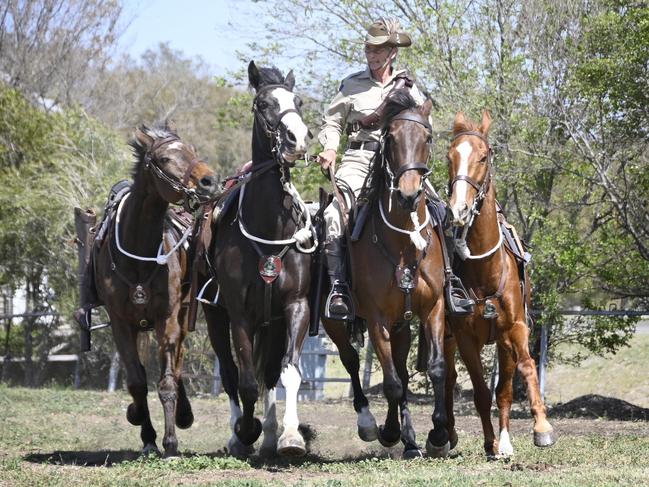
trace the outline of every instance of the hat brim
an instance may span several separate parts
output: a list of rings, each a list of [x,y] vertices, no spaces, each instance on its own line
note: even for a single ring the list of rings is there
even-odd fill
[[[388,36],[373,36],[369,34],[366,35],[364,42],[365,45],[377,46],[396,47],[409,47],[412,43],[410,36],[405,33],[402,32],[398,33],[394,33]]]

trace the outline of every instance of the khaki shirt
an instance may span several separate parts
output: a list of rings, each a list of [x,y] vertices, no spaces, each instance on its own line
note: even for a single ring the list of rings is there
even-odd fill
[[[318,138],[324,150],[332,149],[337,151],[341,136],[347,125],[361,119],[375,111],[392,89],[397,75],[406,71],[404,70],[394,70],[389,80],[384,85],[372,78],[370,70],[366,68],[365,70],[353,74],[344,79],[337,94],[325,112],[323,119],[323,125]],[[349,142],[355,142],[378,141],[381,133],[381,128],[379,127],[373,130],[363,129],[353,132],[349,136]],[[418,105],[422,105],[425,99],[417,87],[413,84],[410,93]]]

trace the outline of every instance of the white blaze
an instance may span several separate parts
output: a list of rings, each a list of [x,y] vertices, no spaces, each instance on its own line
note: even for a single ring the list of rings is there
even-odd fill
[[[454,215],[457,216],[462,209],[467,206],[466,202],[469,185],[467,181],[459,180],[455,184],[452,190],[454,203],[451,209]],[[460,165],[456,176],[468,176],[469,160],[472,150],[472,146],[468,141],[464,141],[454,149],[460,154]]]
[[[296,152],[305,152],[306,150],[308,129],[298,114],[294,112],[289,112],[283,116],[281,120],[287,128],[296,137]],[[270,93],[278,101],[280,113],[290,109],[296,109],[295,102],[295,94],[283,88],[276,88]]]

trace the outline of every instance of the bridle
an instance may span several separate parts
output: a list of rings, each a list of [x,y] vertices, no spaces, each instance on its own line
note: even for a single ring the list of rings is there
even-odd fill
[[[289,162],[284,159],[281,154],[281,140],[280,125],[284,117],[290,113],[296,113],[301,119],[302,115],[298,109],[294,107],[286,109],[278,114],[275,122],[271,123],[262,113],[258,106],[259,97],[266,92],[277,88],[281,88],[291,92],[285,84],[269,84],[258,88],[252,106],[252,110],[256,121],[258,125],[263,131],[267,138],[271,139],[272,143],[272,150],[273,158],[282,170],[282,177],[286,179],[285,168],[295,166],[295,162]]]
[[[470,259],[477,260],[488,257],[497,251],[503,243],[503,234],[498,224],[499,238],[498,243],[488,251],[478,255],[471,254],[466,242],[468,232],[480,211],[483,202],[489,190],[493,175],[493,162],[492,164],[493,151],[485,135],[477,131],[463,131],[455,134],[451,142],[462,136],[475,136],[480,138],[487,146],[487,154],[485,163],[487,172],[483,182],[480,184],[472,178],[467,175],[458,175],[453,178],[448,187],[448,195],[451,196],[455,183],[459,181],[465,181],[474,188],[477,192],[470,210],[470,218],[460,231],[457,227],[454,231],[454,241],[456,249],[462,260]],[[451,162],[450,157],[447,156],[450,165]]]
[[[153,155],[160,148],[168,144],[177,141],[181,139],[175,135],[171,135],[160,139],[156,139],[152,145],[147,151],[144,156],[144,171],[151,169],[154,176],[167,185],[172,191],[183,194],[183,206],[189,211],[193,213],[203,202],[196,191],[188,186],[189,180],[194,169],[199,163],[204,162],[198,158],[192,159],[181,180],[171,177],[167,174],[156,164]]]
[[[459,181],[465,181],[476,190],[477,193],[474,199],[472,206],[470,210],[471,214],[470,220],[466,226],[470,227],[474,219],[480,212],[480,208],[485,197],[489,189],[493,174],[493,166],[492,161],[493,151],[487,139],[481,132],[475,131],[463,131],[456,134],[453,138],[451,142],[452,143],[461,136],[475,136],[480,138],[487,146],[487,155],[486,159],[487,173],[481,184],[467,175],[456,175],[449,184],[447,191],[449,198],[452,194],[455,184]],[[450,157],[447,156],[448,162],[451,163]]]
[[[390,201],[393,192],[398,190],[399,179],[408,171],[415,170],[421,173],[420,187],[417,194],[419,195],[423,190],[424,183],[432,171],[428,166],[428,159],[431,153],[429,149],[427,159],[423,162],[417,161],[401,166],[394,172],[390,166],[388,159],[387,145],[389,130],[387,130],[381,138],[381,146],[382,164],[388,177],[386,184],[390,194]],[[432,127],[422,116],[415,112],[405,110],[400,113],[392,117],[390,121],[401,120],[418,123],[426,129],[429,137],[427,142],[430,147]]]

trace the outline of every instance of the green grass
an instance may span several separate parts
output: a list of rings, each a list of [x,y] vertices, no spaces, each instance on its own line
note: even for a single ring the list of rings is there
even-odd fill
[[[649,426],[644,423],[616,430],[613,423],[598,421],[553,420],[560,437],[559,442],[550,449],[538,449],[531,444],[530,420],[513,421],[515,456],[508,461],[487,462],[482,451],[482,440],[477,419],[470,417],[458,417],[460,443],[457,453],[450,459],[407,462],[391,458],[400,454],[399,446],[387,451],[376,443],[365,444],[355,436],[355,416],[349,401],[300,404],[300,419],[314,425],[318,433],[309,455],[301,459],[261,459],[256,455],[244,461],[227,456],[222,450],[229,436],[228,405],[225,398],[192,400],[197,422],[188,430],[178,432],[182,458],[168,461],[153,457],[139,458],[139,429],[127,424],[124,413],[129,401],[128,395],[83,391],[11,388],[0,386],[0,486],[80,485],[197,485],[262,486],[285,485],[374,486],[537,485],[575,486],[580,485],[648,485]],[[421,442],[430,426],[430,405],[411,407]],[[161,409],[154,394],[150,394],[150,405],[161,445]],[[372,406],[377,418],[383,418],[385,403],[373,400]]]
[[[548,372],[546,384],[546,398],[551,403],[566,402],[582,395],[595,393],[600,395],[613,397],[627,401],[638,406],[649,408],[649,374],[647,374],[647,365],[649,358],[649,334],[636,334],[631,341],[630,347],[622,349],[614,356],[601,357],[591,356],[578,366],[562,365],[552,366]]]

